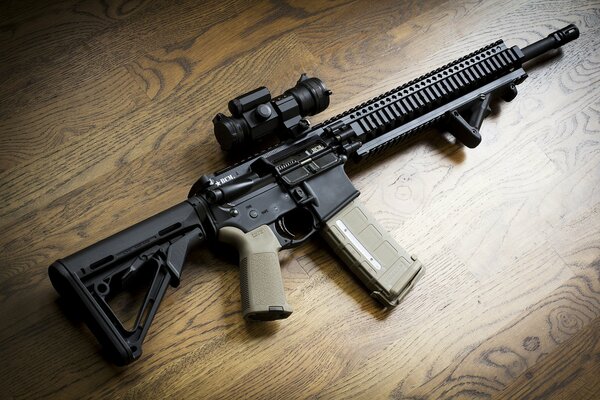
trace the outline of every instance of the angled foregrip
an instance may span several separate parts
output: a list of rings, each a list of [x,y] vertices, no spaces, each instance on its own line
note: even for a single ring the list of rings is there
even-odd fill
[[[240,283],[242,301],[243,315],[246,320],[252,320],[267,321],[286,318],[292,313],[292,309],[285,299],[283,283],[278,256],[278,252],[281,247],[278,240],[268,226],[264,225],[246,233],[237,228],[231,227],[224,227],[219,230],[219,240],[234,246],[238,249],[240,262]]]
[[[345,207],[326,223],[322,233],[325,239],[345,263],[365,285],[370,291],[372,296],[386,306],[396,306],[424,273],[424,268],[420,261],[414,256],[410,256],[378,222],[374,217],[358,200],[354,200]]]

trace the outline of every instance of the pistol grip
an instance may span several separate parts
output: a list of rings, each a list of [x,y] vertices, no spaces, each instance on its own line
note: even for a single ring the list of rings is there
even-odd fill
[[[322,233],[325,239],[335,252],[366,286],[370,291],[372,296],[385,306],[395,307],[425,272],[421,262],[415,257],[408,254],[378,222],[370,212],[358,200],[354,200],[345,207],[326,223]]]
[[[242,301],[243,315],[246,320],[252,320],[267,321],[286,318],[292,313],[292,309],[285,299],[283,283],[278,256],[281,245],[269,227],[264,225],[246,233],[237,228],[231,227],[224,227],[219,230],[219,240],[232,245],[238,249],[240,262],[240,284]]]

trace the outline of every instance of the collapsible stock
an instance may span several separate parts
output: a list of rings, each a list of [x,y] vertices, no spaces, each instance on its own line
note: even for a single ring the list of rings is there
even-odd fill
[[[205,234],[194,206],[189,201],[185,201],[68,257],[56,261],[49,268],[49,276],[56,290],[82,311],[88,325],[103,346],[109,358],[118,365],[127,364],[138,358],[142,352],[141,345],[168,286],[178,286],[184,261],[189,249],[203,241]],[[152,283],[144,299],[132,328],[126,328],[108,304],[110,298],[125,290],[142,274],[153,274]]]

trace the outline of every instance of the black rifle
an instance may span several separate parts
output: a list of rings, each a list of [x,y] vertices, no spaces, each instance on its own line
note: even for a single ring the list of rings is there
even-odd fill
[[[213,120],[216,138],[224,150],[237,150],[276,134],[281,143],[230,167],[201,177],[192,187],[187,200],[129,228],[52,264],[49,269],[50,280],[58,292],[80,307],[87,323],[115,363],[124,365],[140,357],[142,343],[168,286],[178,286],[188,250],[204,242],[219,240],[236,246],[240,254],[242,306],[246,320],[274,320],[288,317],[292,311],[285,298],[277,252],[303,243],[319,231],[376,298],[386,306],[395,306],[423,273],[423,265],[413,256],[409,256],[356,200],[359,193],[343,171],[347,159],[361,160],[432,126],[440,126],[469,148],[475,148],[481,141],[479,130],[494,96],[510,102],[517,94],[516,86],[528,77],[521,64],[579,37],[577,26],[570,25],[522,49],[515,46],[509,48],[500,40],[310,128],[305,116],[317,114],[328,106],[331,93],[319,79],[302,75],[296,86],[274,99],[264,86],[229,102],[230,117],[219,113]],[[142,274],[153,276],[152,281],[132,329],[126,329],[108,304],[110,297],[128,288]]]

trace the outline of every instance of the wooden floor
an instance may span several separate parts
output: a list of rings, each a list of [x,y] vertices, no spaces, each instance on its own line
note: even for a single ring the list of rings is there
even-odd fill
[[[74,1],[53,2],[26,0],[0,4],[0,398],[228,398],[504,398],[599,399],[600,393],[600,3],[596,1],[283,1]],[[432,131],[349,172],[365,203],[396,239],[427,266],[426,276],[394,311],[383,312],[319,237],[304,247],[280,254],[287,296],[295,311],[289,319],[269,324],[245,324],[240,312],[238,267],[205,247],[194,252],[186,264],[181,286],[168,292],[148,336],[142,358],[124,369],[107,364],[87,327],[61,303],[48,278],[47,267],[54,261],[183,200],[196,177],[229,164],[213,139],[211,119],[234,96],[264,84],[276,94],[295,83],[301,71],[322,78],[334,92],[331,108],[313,119],[315,123],[501,38],[508,44],[524,46],[571,22],[580,26],[581,37],[557,53],[527,68],[529,75],[514,102],[497,104],[482,128],[483,142],[474,151],[454,144],[446,135]]]

